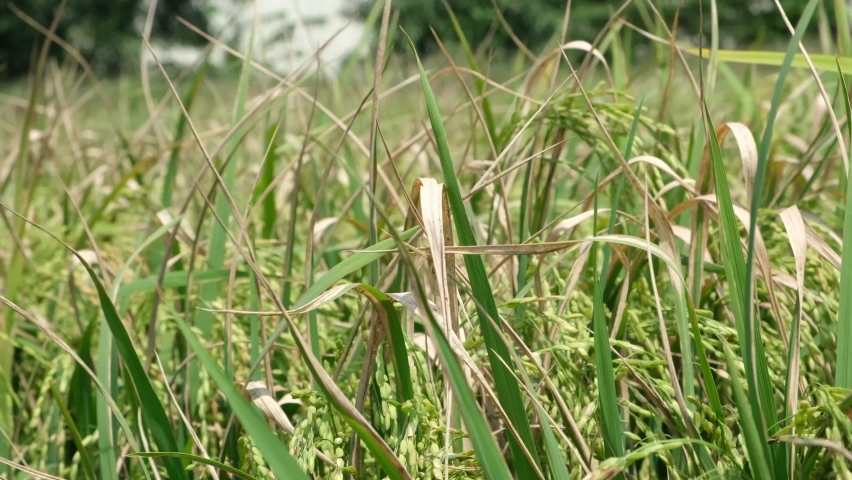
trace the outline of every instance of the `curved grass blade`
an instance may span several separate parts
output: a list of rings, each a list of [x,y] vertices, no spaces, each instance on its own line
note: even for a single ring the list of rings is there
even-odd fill
[[[281,120],[281,124],[274,124],[269,127],[266,136],[267,147],[266,145],[267,157],[263,164],[263,169],[261,178],[256,187],[254,195],[255,199],[260,198],[263,192],[265,192],[274,179],[275,175],[275,159],[277,158],[276,149],[280,143],[281,135],[278,131],[283,129],[282,125],[286,116],[282,116]],[[277,213],[274,195],[266,195],[262,201],[262,223],[261,238],[267,239],[272,238],[277,217]]]
[[[397,245],[394,239],[388,239],[377,243],[347,258],[336,265],[329,270],[320,278],[315,282],[311,286],[297,301],[293,308],[296,309],[303,307],[323,293],[335,283],[353,272],[365,266],[384,255],[388,250],[396,247]],[[399,238],[403,241],[408,241],[421,229],[418,227],[414,227],[401,233]],[[276,337],[273,333],[272,339]]]
[[[495,319],[499,318],[496,304],[488,277],[481,257],[474,255],[464,255],[464,261],[469,275],[474,297],[483,310],[478,315],[480,328],[486,344],[489,362],[494,378],[497,395],[500,402],[533,458],[538,459],[538,455],[518,382],[506,366],[513,364],[507,348],[500,340],[487,318]],[[406,35],[417,62],[429,118],[437,145],[447,194],[452,212],[459,243],[464,246],[476,245],[476,239],[465,209],[437,103],[427,77],[411,39]],[[535,478],[535,470],[514,438],[509,435],[508,440],[516,468],[516,472],[520,478]]]
[[[840,295],[840,302],[838,315],[837,340],[836,386],[842,388],[852,388],[852,295]],[[852,183],[847,176],[846,187],[846,201],[844,213],[843,238],[847,240],[842,249],[841,256],[841,271],[840,292],[849,292],[852,287],[852,248],[849,244],[852,240]],[[843,101],[849,120],[852,112],[845,78],[838,58],[837,67],[843,94]],[[852,136],[852,122],[847,121],[847,127]],[[842,160],[850,163],[852,158]]]
[[[256,480],[256,478],[241,470],[217,461],[200,456],[179,452],[142,452],[140,453],[130,454],[131,457],[156,458],[172,457],[197,463],[212,466],[221,470],[232,474],[247,480]]]
[[[308,480],[307,476],[300,468],[280,439],[272,432],[264,420],[237,389],[182,318],[178,314],[174,320],[206,371],[219,387],[227,399],[233,412],[239,419],[243,427],[260,451],[273,473],[279,478]],[[213,462],[199,457],[193,461],[206,462]],[[166,460],[177,461],[176,456],[167,456]],[[170,451],[175,452],[177,448]]]
[[[543,445],[548,461],[552,478],[555,480],[569,480],[571,478],[566,466],[566,462],[555,436],[552,430],[552,426],[546,413],[540,407],[538,412],[543,438]]]
[[[217,196],[216,207],[216,213],[221,222],[213,222],[207,266],[211,270],[221,269],[225,258],[227,235],[226,229],[229,224],[231,210],[226,193],[222,192]],[[233,123],[238,124],[243,118],[247,99],[253,50],[255,41],[255,32],[256,22],[252,22],[248,51],[243,62],[238,84]],[[222,173],[222,178],[225,183],[219,187],[229,192],[233,191],[236,180],[236,172],[239,161],[238,150],[240,138],[234,135],[229,141],[223,158],[229,158]],[[213,316],[206,311],[199,311],[195,321],[200,330],[206,335],[210,333],[213,326]],[[201,288],[201,302],[216,300],[219,294],[219,282],[212,282]]]
[[[44,323],[31,315],[5,297],[0,296],[0,302],[8,307],[37,327],[48,338],[74,359],[77,365],[83,369],[87,375],[91,378],[101,394],[98,398],[103,401],[107,417],[110,412],[114,414],[120,427],[125,434],[132,450],[138,451],[138,445],[126,420],[123,415],[121,410],[115,402],[109,392],[99,380],[97,376],[82,358]],[[101,476],[105,478],[115,478],[115,462],[104,464],[102,451],[102,465],[107,465]],[[142,464],[146,476],[147,468]],[[32,222],[30,224],[40,228]]]
[[[98,440],[100,471],[101,478],[105,480],[119,480],[116,469],[117,461],[117,440],[116,429],[113,424],[112,417],[105,395],[117,398],[118,356],[106,320],[101,317],[98,321],[99,335],[97,363],[97,379],[107,389],[104,396],[99,396],[96,400],[96,414],[98,434]]]
[[[398,394],[401,402],[415,398],[412,384],[404,333],[396,310],[390,297],[376,288],[366,284],[343,284],[332,288],[323,293],[315,299],[296,309],[287,312],[292,316],[312,312],[354,289],[368,299],[376,310],[381,312],[380,317],[391,344],[394,366],[396,370]],[[213,312],[250,315],[255,316],[261,313],[270,314],[263,312],[245,312],[230,310],[226,311],[218,310],[207,310]]]
[[[628,159],[632,157],[632,150],[640,122],[642,109],[645,101],[645,96],[640,100],[635,110],[634,116],[628,136],[625,151],[624,157]],[[601,272],[601,284],[605,286],[608,280],[607,277],[609,269],[611,253],[611,246],[604,244],[603,260]],[[623,174],[619,179],[612,202],[611,211],[618,212],[620,200],[626,180],[626,178]],[[607,234],[611,235],[615,233],[615,228],[618,215],[610,215],[610,218],[607,229]]]
[[[94,406],[92,405],[93,393],[91,380],[85,370],[80,365],[75,365],[68,389],[68,399],[67,403],[73,405],[76,415],[78,427],[82,436],[86,436],[93,430],[94,420]],[[77,348],[77,354],[90,369],[94,369],[91,354],[92,338],[99,324],[99,318],[93,317],[86,329]]]
[[[414,399],[414,394],[405,340],[399,317],[391,299],[381,291],[369,285],[361,284],[355,288],[372,302],[376,311],[381,308],[383,312],[389,339],[394,356],[393,364],[396,372],[397,392],[402,402]]]
[[[151,436],[159,448],[170,451],[177,451],[177,446],[170,423],[163,407],[142,365],[124,326],[102,283],[92,269],[81,256],[73,252],[79,259],[89,274],[97,290],[102,310],[112,333],[118,351],[133,381],[141,405],[146,406],[142,411],[151,432]],[[165,462],[165,466],[171,478],[177,480],[187,478],[180,462],[175,459],[170,459]]]

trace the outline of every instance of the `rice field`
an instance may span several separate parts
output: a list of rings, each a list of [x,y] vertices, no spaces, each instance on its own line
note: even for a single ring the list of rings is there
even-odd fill
[[[842,247],[851,229],[849,167],[852,46],[848,28],[811,0],[801,18],[790,18],[790,42],[774,51],[719,50],[719,26],[711,21],[706,44],[677,37],[677,24],[656,15],[652,25],[632,25],[616,15],[593,43],[571,39],[567,11],[562,35],[541,52],[488,54],[482,39],[467,38],[456,20],[457,39],[437,38],[441,53],[421,59],[391,14],[391,1],[378,3],[368,29],[379,33],[367,58],[352,57],[331,77],[313,56],[285,77],[265,67],[256,50],[238,51],[187,24],[233,57],[239,73],[209,68],[203,58],[189,68],[158,65],[132,75],[100,79],[70,45],[41,25],[45,38],[70,54],[65,62],[37,53],[31,77],[0,92],[0,273],[0,477],[7,479],[482,479],[852,479],[852,248]]]

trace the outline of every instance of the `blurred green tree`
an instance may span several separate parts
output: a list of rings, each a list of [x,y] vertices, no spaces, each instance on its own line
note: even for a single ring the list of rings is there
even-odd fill
[[[474,47],[494,33],[489,46],[498,49],[515,49],[514,43],[500,23],[494,9],[495,2],[514,34],[527,46],[535,49],[554,39],[561,29],[567,0],[447,0],[458,19],[468,40]],[[721,40],[729,48],[763,40],[788,39],[789,33],[772,0],[717,0]],[[436,45],[430,31],[431,26],[444,42],[453,42],[457,37],[442,0],[393,0],[393,8],[400,11],[400,24],[411,37],[419,51],[428,53],[434,51]],[[624,0],[573,0],[570,19],[569,40],[582,39],[591,41],[618,8],[623,4]],[[697,36],[701,19],[698,0],[653,0],[654,4],[670,25],[679,6],[679,36]],[[627,9],[622,18],[642,28],[648,28],[654,13],[642,2],[637,1]],[[790,19],[797,19],[807,2],[800,0],[780,0]],[[365,18],[376,0],[357,0],[351,12],[357,17]],[[703,0],[705,28],[709,39],[710,25],[710,0]],[[823,1],[830,19],[833,14],[833,1]]]
[[[77,48],[99,73],[112,74],[138,65],[138,53],[141,46],[140,29],[144,22],[149,0],[69,0],[66,5],[56,33]],[[27,74],[44,36],[4,5],[0,9],[0,76],[13,77]],[[203,39],[180,24],[175,17],[180,16],[202,29],[207,27],[207,10],[197,0],[159,0],[155,13],[153,36],[158,39],[171,42],[198,43]],[[26,0],[16,4],[24,13],[46,28],[51,24],[61,0]],[[53,46],[50,53],[61,57],[65,54],[60,48]]]

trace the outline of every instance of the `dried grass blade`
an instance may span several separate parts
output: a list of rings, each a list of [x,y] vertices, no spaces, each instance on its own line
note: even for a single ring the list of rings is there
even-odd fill
[[[537,462],[538,457],[529,421],[517,380],[505,367],[512,362],[507,347],[501,341],[486,317],[499,318],[496,303],[482,259],[476,256],[466,255],[464,259],[473,289],[473,297],[478,303],[480,328],[486,344],[489,361],[495,381],[498,398],[520,436],[526,448]],[[476,239],[465,209],[437,103],[425,72],[410,37],[409,43],[417,61],[428,113],[437,146],[446,189],[459,241],[463,245],[476,245]],[[539,467],[529,462],[515,439],[510,436],[509,443],[517,474],[522,478],[532,478]]]
[[[785,413],[784,418],[790,419],[798,412],[800,361],[800,327],[803,313],[805,268],[807,252],[807,242],[805,234],[805,223],[795,204],[781,212],[780,216],[785,227],[794,256],[796,271],[796,311],[793,320],[788,353],[786,387],[785,392]],[[796,463],[795,458],[795,444],[787,446],[787,463],[789,467],[790,476],[794,477]],[[792,432],[796,431],[794,426]]]

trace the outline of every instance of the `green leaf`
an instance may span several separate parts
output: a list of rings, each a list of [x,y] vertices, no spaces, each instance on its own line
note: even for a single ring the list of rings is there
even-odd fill
[[[440,324],[429,307],[426,295],[421,280],[407,256],[402,256],[411,272],[411,278],[415,292],[415,298],[419,300],[419,305],[415,305],[417,314],[426,321],[425,326],[437,345],[437,352],[445,373],[445,377],[449,379],[453,390],[454,398],[460,408],[461,414],[467,428],[467,432],[475,449],[474,453],[482,468],[487,479],[507,480],[512,478],[502,454],[493,437],[487,422],[478,406],[459,363]],[[392,235],[397,234],[391,230]]]
[[[480,329],[485,340],[490,366],[494,377],[496,393],[500,402],[527,449],[535,460],[539,458],[517,380],[506,366],[512,364],[508,349],[498,336],[488,318],[498,321],[499,316],[490,283],[481,257],[474,255],[463,255],[475,299],[478,303]],[[463,246],[476,245],[476,239],[465,209],[437,103],[419,57],[410,38],[409,43],[417,61],[428,113],[437,146],[446,189],[459,242]],[[507,436],[517,474],[520,478],[535,478],[535,470],[512,435]]]
[[[74,406],[79,429],[84,437],[91,433],[95,424],[92,383],[90,378],[84,368],[76,363],[68,388],[68,403]],[[99,324],[99,318],[94,316],[84,332],[77,350],[77,354],[89,368],[93,369],[93,363],[91,355],[92,338]]]
[[[372,427],[337,386],[316,358],[312,356],[304,338],[292,327],[291,332],[313,378],[318,380],[316,385],[325,395],[331,406],[336,409],[374,456],[386,475],[393,479],[405,479],[411,477],[387,444]],[[303,306],[316,297],[338,280],[385,254],[388,248],[392,248],[397,244],[395,240],[391,239],[373,245],[341,262],[330,270],[303,295],[296,308]],[[273,343],[289,324],[289,318],[285,317],[272,333],[260,354],[261,359],[271,348]],[[419,226],[402,233],[403,238],[397,237],[400,242],[406,241],[419,231]],[[256,363],[251,370],[256,368]],[[369,190],[365,191],[369,195]]]
[[[276,149],[282,136],[282,127],[280,123],[269,127],[266,136],[266,147],[267,155],[263,165],[262,173],[254,193],[255,203],[274,180],[275,174],[275,159],[277,158]],[[261,237],[265,239],[272,238],[275,224],[277,220],[277,210],[275,204],[275,194],[268,194],[262,201],[262,230]],[[282,116],[281,124],[285,118]]]

